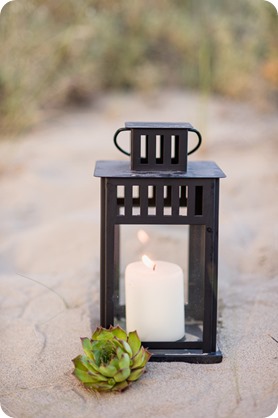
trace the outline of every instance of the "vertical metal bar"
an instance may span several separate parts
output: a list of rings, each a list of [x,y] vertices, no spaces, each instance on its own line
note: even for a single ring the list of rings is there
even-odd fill
[[[187,144],[188,138],[188,131],[186,130],[184,130],[180,136],[179,145],[179,158],[178,163],[185,163],[183,164],[183,168],[186,172],[187,166],[187,156],[188,148]]]
[[[201,216],[203,213],[203,186],[195,186],[195,204],[194,215],[198,215]]]
[[[140,213],[141,217],[149,216],[148,215],[148,185],[146,184],[140,184],[139,187],[140,208]]]
[[[130,183],[125,183],[125,192],[124,199],[125,213],[125,217],[131,217],[132,215],[133,200],[132,197],[132,184]]]
[[[171,188],[172,192],[171,193],[171,200],[172,212],[172,216],[177,217],[179,216],[179,185],[173,185]]]
[[[149,145],[149,136],[147,135],[145,135],[145,152],[146,158],[145,156],[145,161],[148,165],[149,162],[148,161]]]
[[[164,207],[171,207],[171,200],[172,190],[172,186],[170,185],[166,185],[168,186],[164,186]]]
[[[114,269],[115,265],[115,224],[117,204],[117,198],[116,185],[110,183],[109,179],[107,179],[106,192],[106,201],[107,203],[106,207],[105,222],[105,263],[106,268],[105,275],[105,314],[104,327],[108,328],[109,326],[114,324],[114,289],[115,273]]]
[[[204,282],[205,260],[205,225],[189,225],[189,278],[188,301],[188,306],[186,311],[186,315],[196,320],[203,321],[204,307]]]
[[[172,138],[170,133],[165,133],[164,136],[163,151],[164,159],[163,164],[166,166],[170,169],[171,165],[171,142]]]
[[[106,321],[105,315],[106,295],[106,273],[105,264],[106,256],[105,252],[106,248],[106,213],[107,209],[106,194],[106,178],[101,178],[101,214],[100,243],[100,323],[104,328]]]
[[[163,212],[164,204],[164,199],[163,194],[164,188],[163,184],[156,184],[155,187],[156,193],[155,191],[156,201],[156,215],[158,219],[161,218],[162,220],[164,211]]]
[[[120,303],[120,227],[117,223],[114,227],[114,296],[113,301],[114,299],[114,304],[115,316],[119,319],[121,318]]]
[[[194,217],[195,213],[195,186],[194,182],[190,182],[189,180],[188,186],[188,190],[187,205],[187,215],[189,219],[189,222],[192,222],[192,218]]]
[[[212,351],[216,351],[216,346],[217,324],[217,317],[218,285],[218,238],[219,216],[219,179],[215,179],[214,182],[214,199],[213,222],[213,228],[212,235],[213,243],[212,266],[212,288],[213,292],[212,309]]]
[[[131,167],[132,169],[136,169],[139,165],[140,167],[141,159],[141,138],[140,129],[138,132],[136,129],[132,129],[131,134]]]
[[[163,164],[164,160],[164,135],[160,135],[160,158],[159,163],[162,164]]]
[[[217,316],[217,281],[218,247],[218,212],[219,190],[219,183],[218,179],[214,179],[207,185],[205,198],[204,198],[206,207],[205,207],[204,211],[209,214],[209,221],[206,226],[206,242],[205,259],[206,257],[205,266],[206,266],[205,273],[205,290],[204,313],[204,347],[203,345],[204,352],[211,352],[216,351],[216,338]]]
[[[175,135],[175,156],[176,164],[179,160],[179,146],[180,140],[180,138],[181,140],[180,135]]]
[[[155,165],[156,163],[156,135],[150,131],[150,132],[147,137],[148,149],[148,164],[151,165]]]

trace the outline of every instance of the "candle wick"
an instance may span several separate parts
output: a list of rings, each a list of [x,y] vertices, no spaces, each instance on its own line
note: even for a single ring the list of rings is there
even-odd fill
[[[153,266],[153,270],[154,272],[156,268],[156,264],[154,264]]]

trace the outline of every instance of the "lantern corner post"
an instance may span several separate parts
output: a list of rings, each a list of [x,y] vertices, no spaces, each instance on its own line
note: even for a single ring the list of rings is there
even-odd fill
[[[208,213],[209,213],[208,221],[206,225],[205,236],[205,280],[204,284],[205,288],[204,313],[204,352],[209,353],[216,353],[217,349],[216,345],[217,325],[217,310],[218,288],[218,234],[219,212],[219,179],[212,179],[209,193],[211,197],[207,196],[209,203]]]
[[[105,328],[109,328],[110,325],[114,325],[114,298],[115,276],[115,264],[118,257],[117,247],[118,233],[118,225],[116,226],[114,217],[110,214],[116,214],[116,195],[115,188],[111,183],[108,178],[101,178],[101,240],[100,271],[100,325]]]
[[[100,225],[100,325],[105,327],[106,319],[106,314],[105,310],[106,300],[106,291],[105,293],[106,285],[106,250],[105,252],[106,246],[106,229],[107,231],[106,222],[106,217],[107,219],[106,212],[107,211],[106,204],[106,178],[101,178],[101,202]]]

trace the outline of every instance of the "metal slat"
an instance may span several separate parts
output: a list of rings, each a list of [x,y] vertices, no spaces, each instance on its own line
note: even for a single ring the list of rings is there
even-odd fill
[[[187,162],[187,139],[188,135],[187,131],[185,131],[180,135],[179,142],[179,150],[178,163],[182,165],[183,163],[184,167],[184,170],[186,170]],[[186,159],[185,157],[186,155]]]
[[[172,216],[179,216],[179,186],[177,185],[171,187],[171,200],[172,212]]]
[[[193,218],[195,214],[195,183],[189,182],[188,184],[188,188],[187,207],[187,216]]]
[[[148,165],[155,165],[156,163],[156,135],[153,133],[149,133],[147,137],[147,145],[148,143],[147,150],[147,159]]]
[[[141,153],[141,139],[140,132],[134,131],[132,131],[131,150],[132,160],[132,168],[134,169],[138,166],[139,166],[141,162],[141,157],[140,159]]]
[[[172,141],[171,135],[170,133],[166,133],[162,136],[164,136],[163,147],[163,155],[164,157],[163,164],[169,167],[170,170],[171,164],[171,139]]]
[[[132,208],[133,204],[132,199],[132,185],[130,184],[125,184],[124,203],[125,211],[125,215],[123,215],[127,218],[132,217]]]
[[[142,217],[144,217],[148,215],[148,185],[146,185],[140,184],[139,187],[140,206],[140,213]]]
[[[157,185],[155,185],[156,204],[156,216],[159,220],[159,218],[163,219],[163,215],[164,201],[163,193],[164,189],[162,188],[165,187],[161,184]]]

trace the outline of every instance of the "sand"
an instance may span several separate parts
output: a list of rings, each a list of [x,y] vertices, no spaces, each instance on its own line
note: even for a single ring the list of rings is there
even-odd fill
[[[117,418],[130,417],[208,418],[241,417],[263,418],[273,414],[278,402],[278,368],[277,273],[278,269],[277,188],[278,167],[277,162],[278,121],[275,112],[215,97],[210,98],[187,92],[169,91],[150,95],[121,94],[117,93],[106,95],[91,107],[83,110],[70,109],[62,115],[43,121],[41,125],[16,140],[0,142],[0,271],[1,389],[0,402],[4,411],[14,418],[60,418],[77,417]],[[91,176],[97,159],[126,159],[113,147],[112,134],[128,120],[189,121],[203,133],[204,145],[191,159],[214,160],[228,176],[221,181],[220,224],[218,344],[224,355],[223,362],[216,365],[201,365],[182,363],[149,363],[146,374],[124,393],[95,395],[86,391],[72,375],[71,359],[81,352],[79,336],[88,336],[99,323],[99,180]]]

